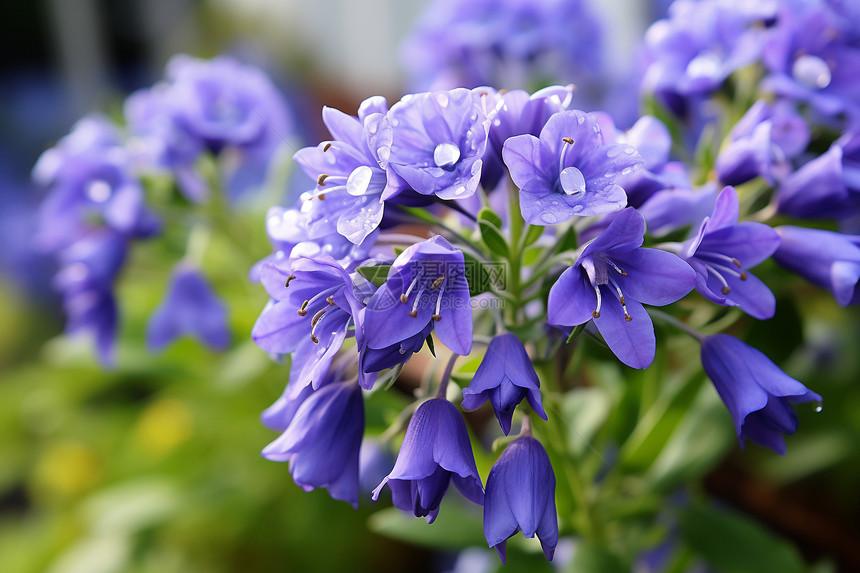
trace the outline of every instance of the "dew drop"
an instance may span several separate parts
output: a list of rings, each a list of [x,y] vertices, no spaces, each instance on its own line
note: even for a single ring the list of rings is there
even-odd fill
[[[584,123],[585,121],[585,116],[579,114],[577,120],[580,125]]]
[[[633,171],[632,167],[626,167],[621,171],[621,175],[626,176],[632,173]]]
[[[442,169],[447,171],[451,171],[459,160],[460,158],[460,150],[458,146],[452,143],[446,142],[437,145],[433,155],[435,164]]]
[[[448,94],[445,92],[441,92],[437,94],[436,93],[436,98],[439,105],[443,108],[448,106],[449,100]]]
[[[823,408],[823,404],[819,403],[815,406],[814,410],[817,414],[818,413],[822,412]]]
[[[628,155],[632,155],[635,153],[635,149],[631,147],[627,147],[626,149],[625,147],[624,153]]]
[[[554,214],[545,212],[541,214],[541,220],[548,224],[553,224],[557,222],[557,218]]]

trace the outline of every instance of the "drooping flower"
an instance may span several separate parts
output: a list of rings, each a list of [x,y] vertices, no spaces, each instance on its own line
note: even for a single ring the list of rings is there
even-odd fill
[[[102,364],[109,365],[113,363],[116,328],[118,324],[118,310],[113,291],[115,280],[123,265],[127,254],[128,241],[125,236],[106,227],[91,229],[84,235],[59,252],[60,269],[53,279],[53,286],[62,296],[63,308],[67,318],[66,329],[67,334],[87,333],[94,339],[97,355]]]
[[[522,436],[510,443],[491,469],[488,477],[484,503],[484,533],[489,546],[497,550],[504,563],[506,559],[506,541],[520,530],[525,537],[532,538],[537,535],[547,559],[552,560],[558,540],[558,525],[555,502],[555,476],[547,454],[540,442],[531,436]]]
[[[776,229],[782,239],[779,248],[773,255],[774,259],[778,264],[823,288],[830,290],[838,303],[842,306],[860,303],[860,291],[856,288],[860,277],[860,237],[817,229],[810,229],[791,226],[783,226]]]
[[[190,264],[181,263],[173,269],[165,297],[150,317],[147,327],[147,347],[154,352],[160,351],[178,337],[189,334],[213,350],[225,350],[230,343],[230,333],[227,321],[227,310],[226,306],[200,271]]]
[[[474,194],[480,180],[483,154],[486,148],[492,110],[487,110],[484,99],[487,95],[480,90],[459,89],[406,95],[389,110],[386,120],[377,127],[378,155],[383,164],[394,176],[394,181],[401,180],[408,185],[392,184],[382,197],[387,200],[399,193],[407,186],[421,195],[435,195],[442,199],[464,199]]]
[[[273,300],[264,309],[252,330],[252,338],[262,349],[275,353],[291,353],[301,350],[301,358],[308,383],[318,388],[334,357],[347,337],[359,310],[359,305],[354,295],[351,278],[334,259],[327,257],[319,259],[300,258],[279,264],[268,263],[263,266],[262,283]]]
[[[771,185],[789,174],[791,170],[789,160],[805,150],[810,138],[809,129],[804,119],[786,105],[772,106],[763,100],[758,100],[732,129],[728,137],[730,142],[717,158],[715,167],[720,181],[730,185],[739,185],[761,175]]]
[[[226,186],[232,198],[262,183],[275,151],[292,132],[292,121],[284,100],[267,76],[260,70],[225,56],[204,60],[177,54],[167,64],[165,82],[135,93],[126,102],[125,113],[130,129],[142,144],[144,151],[154,163],[174,172],[181,190],[191,201],[203,201],[208,193],[208,185],[202,176],[196,172],[194,163],[201,153],[207,151],[220,156]]]
[[[332,233],[332,226],[352,243],[359,245],[379,226],[384,212],[383,193],[392,194],[396,191],[390,188],[385,170],[381,167],[377,149],[368,146],[372,136],[367,129],[368,124],[376,127],[388,110],[386,100],[378,95],[364,101],[359,108],[358,117],[353,117],[330,107],[323,107],[323,120],[334,140],[321,142],[318,146],[305,148],[294,154],[294,159],[299,165],[317,184],[314,191],[303,196],[308,206],[301,209],[307,213],[308,238],[315,239]]]
[[[763,319],[772,317],[775,311],[775,297],[767,286],[746,270],[769,258],[780,245],[780,236],[775,230],[766,224],[754,222],[738,222],[739,210],[737,194],[733,187],[726,187],[719,195],[712,215],[704,219],[696,235],[681,246],[680,255],[696,272],[696,290],[706,298],[718,304],[729,306],[738,306],[746,313],[756,318]]]
[[[582,250],[575,264],[563,272],[550,291],[548,301],[548,322],[553,325],[572,327],[592,320],[609,347],[622,362],[634,368],[646,368],[653,360],[657,348],[652,321],[641,303],[660,306],[674,302],[688,293],[695,286],[696,274],[689,265],[671,253],[655,249],[641,248],[645,229],[644,218],[634,209],[628,208],[619,213],[605,231]]]
[[[325,487],[333,498],[346,501],[357,507],[359,488],[359,455],[364,427],[364,406],[360,387],[355,382],[330,383],[315,391],[303,401],[282,435],[263,449],[262,456],[272,461],[289,462],[289,470],[296,484],[308,491],[318,487]]]
[[[468,499],[480,505],[484,500],[484,494],[464,421],[456,407],[443,398],[434,398],[420,405],[410,421],[394,467],[373,492],[373,500],[377,499],[383,487],[387,484],[391,489],[394,506],[420,517],[426,517],[429,524],[434,521],[439,511],[439,505],[451,482]]]
[[[439,235],[410,246],[394,261],[386,281],[369,300],[364,315],[364,331],[367,347],[381,350],[415,339],[416,335],[423,334],[428,324],[432,325],[440,341],[457,354],[466,355],[471,350],[473,328],[469,289],[466,277],[463,253]]]
[[[739,442],[743,448],[746,439],[750,439],[781,454],[785,453],[785,444],[783,434],[793,434],[798,428],[798,419],[790,404],[821,400],[821,396],[807,389],[803,384],[787,375],[762,353],[730,335],[718,334],[707,337],[702,343],[701,354],[702,365],[733,418]]]
[[[777,191],[775,198],[777,207],[780,213],[800,218],[827,218],[844,219],[857,215],[860,210],[860,131],[849,131],[837,140],[828,151],[808,162],[783,180]]]
[[[544,225],[564,222],[575,216],[601,215],[622,209],[627,201],[625,191],[616,181],[630,175],[642,166],[642,159],[633,147],[623,144],[605,144],[595,115],[577,110],[556,113],[546,122],[538,138],[528,133],[508,139],[504,144],[503,157],[514,183],[520,188],[520,204],[523,218],[531,224]]]
[[[540,382],[522,343],[514,333],[506,333],[493,338],[469,386],[463,390],[463,399],[462,406],[467,410],[474,410],[488,400],[491,402],[496,416],[505,434],[509,435],[513,412],[516,407],[526,397],[533,410],[546,420],[547,416],[543,409],[540,391]]]

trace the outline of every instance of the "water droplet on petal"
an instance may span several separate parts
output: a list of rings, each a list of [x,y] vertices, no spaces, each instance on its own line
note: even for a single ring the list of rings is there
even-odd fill
[[[447,92],[440,92],[436,94],[436,98],[438,103],[442,108],[447,107],[449,102],[449,98]]]
[[[349,194],[353,196],[361,196],[366,192],[370,183],[372,176],[372,169],[368,166],[364,165],[358,167],[352,171],[347,180],[346,185],[346,189]]]
[[[447,171],[451,171],[459,160],[460,158],[460,150],[458,146],[452,143],[446,142],[438,144],[434,150],[434,161],[437,166]]]
[[[572,195],[577,193],[581,193],[585,191],[586,183],[583,175],[579,169],[575,167],[568,167],[561,171],[559,178],[563,191],[568,195]]]
[[[552,224],[556,223],[558,219],[557,218],[554,214],[546,212],[545,212],[540,215],[542,216],[541,217],[542,221],[548,224]]]
[[[815,406],[814,410],[817,414],[818,413],[822,412],[823,408],[823,404],[819,403]]]
[[[721,59],[717,54],[711,53],[703,53],[692,59],[688,64],[686,70],[686,74],[692,78],[710,78],[714,79],[719,77],[721,66]]]

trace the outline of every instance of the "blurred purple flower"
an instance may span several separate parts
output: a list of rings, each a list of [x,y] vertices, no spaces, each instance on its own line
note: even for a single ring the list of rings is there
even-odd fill
[[[739,185],[761,175],[770,185],[785,178],[791,171],[789,160],[797,156],[805,150],[810,140],[809,128],[803,118],[786,105],[771,106],[763,100],[758,100],[735,125],[729,134],[729,143],[717,158],[715,167],[720,181],[729,185]]]
[[[377,499],[383,487],[387,484],[391,488],[394,506],[406,511],[411,511],[416,517],[426,517],[429,524],[434,521],[439,511],[439,505],[451,482],[468,499],[480,505],[484,500],[484,494],[465,424],[461,415],[455,406],[443,398],[436,398],[424,402],[418,408],[410,421],[393,469],[373,491],[373,500]]]
[[[227,322],[227,307],[198,269],[186,263],[180,263],[173,269],[165,297],[149,318],[146,335],[148,348],[155,353],[162,350],[176,338],[185,335],[190,335],[213,350],[226,350],[230,341],[230,332]]]
[[[506,559],[506,541],[520,530],[526,538],[538,537],[547,559],[552,560],[558,540],[558,525],[555,502],[555,477],[548,455],[540,442],[530,436],[522,436],[510,443],[491,469],[488,477],[484,503],[484,533],[489,546],[497,550],[504,563]]]
[[[652,321],[641,303],[660,306],[674,302],[688,293],[695,286],[696,274],[689,265],[671,253],[654,249],[641,248],[645,229],[644,219],[635,209],[627,208],[617,215],[605,231],[582,250],[574,266],[565,270],[550,291],[548,301],[548,323],[571,328],[592,320],[611,350],[623,363],[634,368],[647,368],[654,359],[656,343]]]
[[[860,109],[860,46],[857,42],[856,21],[845,20],[834,10],[830,2],[819,1],[815,2],[781,2],[777,24],[768,31],[768,40],[764,47],[763,61],[770,74],[763,81],[762,88],[794,101],[809,103],[815,110],[824,115],[831,116],[844,112],[856,116]]]
[[[493,85],[505,88],[538,87],[547,83],[573,80],[587,87],[598,74],[602,60],[602,27],[584,0],[436,0],[430,4],[404,47],[403,61],[420,89],[444,89],[458,86],[473,87]]]
[[[353,381],[325,385],[312,393],[298,408],[288,426],[278,438],[263,449],[262,456],[270,460],[290,463],[289,469],[295,483],[307,491],[320,487],[326,487],[332,498],[347,501],[357,508],[359,489],[359,453],[365,426],[364,406],[360,387]]]
[[[732,416],[740,444],[744,446],[746,439],[750,439],[781,454],[786,452],[783,434],[793,434],[798,428],[798,419],[790,404],[822,400],[821,396],[809,390],[801,383],[787,375],[762,353],[729,335],[718,334],[707,337],[702,343],[701,358],[703,367]]]
[[[616,182],[642,167],[642,159],[633,147],[623,144],[605,144],[598,122],[598,116],[577,110],[556,113],[546,122],[538,138],[528,133],[508,139],[504,144],[503,157],[514,183],[520,188],[520,204],[523,218],[531,224],[544,225],[564,222],[575,216],[588,216],[605,214],[620,210],[626,205],[627,199],[624,189]]]
[[[857,289],[857,284],[860,279],[860,237],[818,229],[811,229],[789,226],[783,226],[776,229],[781,238],[780,246],[773,256],[777,263],[813,283],[832,292],[837,302],[842,306],[860,303],[860,293]]]
[[[474,410],[488,400],[491,402],[496,416],[505,435],[510,433],[513,411],[520,402],[526,398],[534,411],[546,421],[547,417],[542,405],[540,390],[540,382],[529,357],[521,341],[512,333],[506,333],[493,338],[469,386],[463,390],[463,409]]]
[[[126,102],[125,113],[131,132],[139,137],[143,154],[158,166],[174,171],[180,188],[190,200],[199,202],[205,199],[209,191],[207,182],[195,170],[194,163],[200,154],[207,151],[220,156],[227,188],[232,198],[264,182],[270,160],[285,137],[292,135],[292,123],[289,111],[282,97],[267,76],[260,70],[224,56],[206,60],[178,54],[167,63],[165,82],[135,93]]]
[[[696,290],[706,298],[715,303],[728,306],[739,306],[744,312],[758,319],[766,319],[772,317],[775,311],[775,297],[766,285],[746,270],[764,261],[774,253],[780,244],[780,236],[774,229],[765,224],[753,222],[738,222],[739,210],[737,194],[733,187],[725,187],[718,197],[713,213],[703,221],[697,234],[682,245],[680,255],[696,272]]]

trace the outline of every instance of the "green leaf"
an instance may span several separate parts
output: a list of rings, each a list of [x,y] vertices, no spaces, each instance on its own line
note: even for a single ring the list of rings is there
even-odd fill
[[[562,407],[565,422],[569,427],[568,443],[573,454],[580,456],[587,452],[592,441],[610,413],[611,407],[611,400],[604,390],[595,387],[578,389],[569,392],[564,395]]]
[[[481,511],[479,506],[465,507],[449,501],[442,504],[438,517],[433,524],[428,525],[424,519],[413,517],[396,508],[388,508],[375,513],[368,519],[368,526],[372,531],[391,538],[417,545],[434,548],[464,549],[468,547],[477,546],[485,547],[486,543],[483,534]]]
[[[428,334],[426,338],[426,342],[429,350],[433,357],[435,358],[436,356],[434,342],[432,336],[432,334]]]
[[[391,267],[391,265],[378,265],[372,266],[359,267],[356,269],[358,273],[374,285],[374,286],[379,287],[383,285],[386,281]]]
[[[509,257],[509,249],[506,240],[498,228],[487,221],[483,220],[479,220],[478,222],[482,240],[493,253],[503,257]]]
[[[577,249],[578,245],[577,235],[572,226],[567,229],[567,231],[558,239],[558,245],[556,249],[556,252],[572,251]]]
[[[482,208],[478,215],[478,221],[487,221],[498,229],[502,229],[503,225],[501,218],[492,210],[487,208]]]
[[[533,244],[540,238],[544,231],[545,227],[536,225],[529,225],[525,233],[523,240],[523,247],[527,247]]]
[[[781,573],[801,573],[804,569],[803,561],[794,547],[784,540],[774,535],[752,520],[740,515],[705,507],[690,507],[681,513],[679,517],[682,537],[691,548],[700,554],[710,565],[724,573],[760,573],[764,571],[777,571]]]
[[[701,388],[697,398],[675,430],[646,475],[646,479],[654,490],[661,492],[671,491],[683,484],[697,480],[713,468],[736,443],[734,427],[724,405],[714,390],[709,385]]]
[[[480,261],[471,254],[464,252],[464,258],[466,274],[466,279],[469,286],[470,296],[474,296],[491,291],[494,287],[504,291],[505,271],[505,267],[503,263],[497,263],[488,265]]]
[[[584,329],[587,323],[584,323],[574,327],[566,341],[566,343],[569,343],[576,339],[579,335]]]

